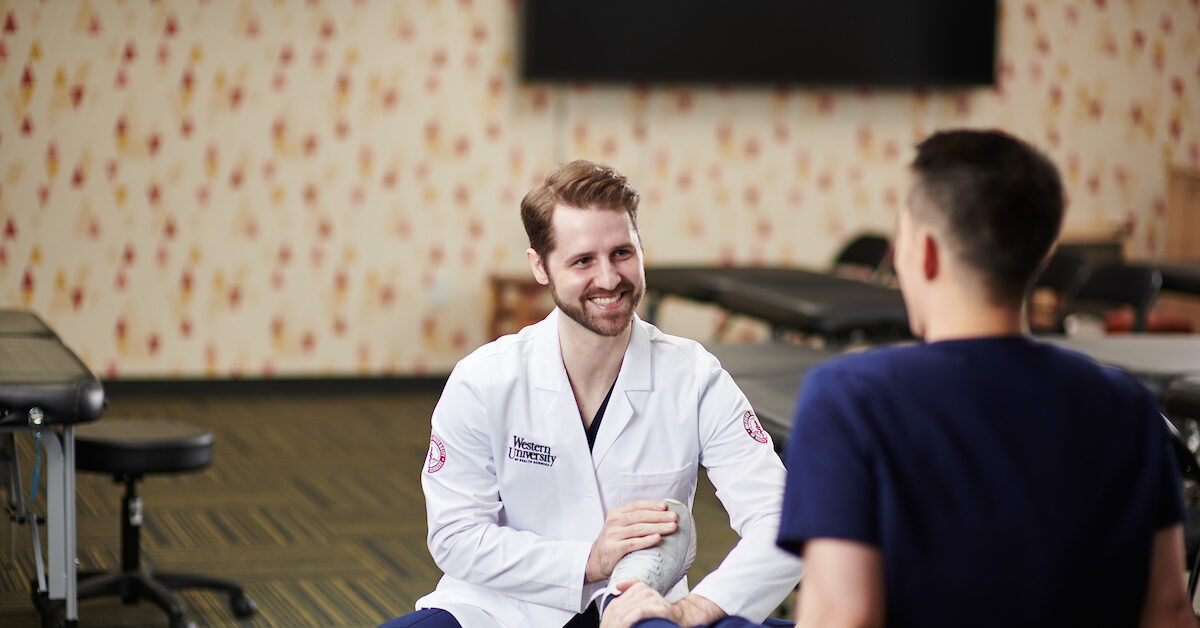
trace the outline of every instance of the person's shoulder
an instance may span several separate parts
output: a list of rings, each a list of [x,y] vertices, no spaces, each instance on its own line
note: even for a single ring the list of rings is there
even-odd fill
[[[1093,358],[1081,352],[1036,338],[1031,340],[1031,345],[1036,350],[1042,352],[1042,359],[1059,361],[1065,367],[1099,375],[1103,369]]]
[[[886,391],[908,390],[909,386],[940,379],[952,366],[926,344],[907,343],[895,345],[880,345],[839,355],[816,365],[806,373],[803,392],[816,394],[821,397],[834,393],[854,397],[878,397]]]
[[[844,377],[864,377],[887,376],[893,371],[909,369],[923,360],[923,353],[921,345],[900,345],[896,346],[878,346],[843,354],[819,364],[812,369],[814,373]]]
[[[1047,361],[1052,360],[1057,373],[1063,378],[1071,380],[1081,385],[1105,385],[1123,395],[1133,398],[1142,398],[1151,396],[1149,390],[1132,375],[1117,368],[1100,364],[1091,357],[1083,353],[1046,342],[1036,342],[1038,348],[1045,353]]]

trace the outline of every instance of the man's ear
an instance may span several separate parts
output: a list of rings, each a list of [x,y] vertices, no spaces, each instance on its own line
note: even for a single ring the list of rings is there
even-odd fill
[[[927,231],[922,235],[922,249],[923,255],[922,266],[922,270],[924,277],[927,281],[932,281],[937,277],[940,271],[940,251],[938,243],[931,233]]]
[[[542,285],[548,285],[549,281],[542,258],[533,248],[528,248],[526,252],[526,256],[531,268],[534,277],[537,282]]]

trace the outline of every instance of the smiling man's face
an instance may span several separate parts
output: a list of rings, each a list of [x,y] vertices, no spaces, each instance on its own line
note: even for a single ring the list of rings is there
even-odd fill
[[[540,263],[555,302],[561,311],[584,328],[603,336],[618,336],[629,326],[636,308],[645,293],[644,270],[639,236],[628,213],[620,210],[584,209],[561,205],[555,208],[552,219],[555,247]]]

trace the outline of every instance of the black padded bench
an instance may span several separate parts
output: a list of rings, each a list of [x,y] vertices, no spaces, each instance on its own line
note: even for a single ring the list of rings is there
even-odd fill
[[[662,296],[672,295],[720,306],[730,312],[761,319],[777,330],[791,330],[828,339],[836,344],[858,341],[883,341],[909,338],[907,315],[899,290],[827,273],[793,268],[650,267],[646,269],[646,286],[650,296],[647,319],[654,323]]]
[[[40,608],[54,601],[66,608],[65,621],[71,625],[77,622],[74,477],[75,425],[99,418],[105,405],[105,394],[101,384],[83,363],[35,316],[5,312],[0,318],[0,429],[7,437],[0,449],[0,466],[7,481],[8,505],[14,521],[29,523],[39,567],[33,587],[33,600]],[[47,495],[46,504],[47,546],[48,560],[42,570],[36,517],[25,509],[12,438],[14,431],[33,434],[45,453]]]

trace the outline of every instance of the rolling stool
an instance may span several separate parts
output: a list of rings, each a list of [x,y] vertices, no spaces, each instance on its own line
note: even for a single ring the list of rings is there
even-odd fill
[[[228,580],[198,575],[158,572],[141,565],[139,535],[142,518],[142,503],[136,492],[136,483],[146,473],[170,473],[203,469],[211,463],[213,438],[212,433],[200,427],[144,420],[107,418],[96,422],[78,426],[76,430],[76,469],[113,474],[116,481],[124,484],[122,503],[121,544],[122,563],[120,572],[89,572],[80,574],[78,593],[80,599],[102,595],[120,595],[124,603],[131,604],[141,599],[152,601],[170,615],[170,628],[184,628],[190,625],[185,618],[183,605],[170,593],[170,589],[196,587],[220,590],[228,593],[231,610],[236,617],[245,618],[254,614],[256,606],[239,584]]]

